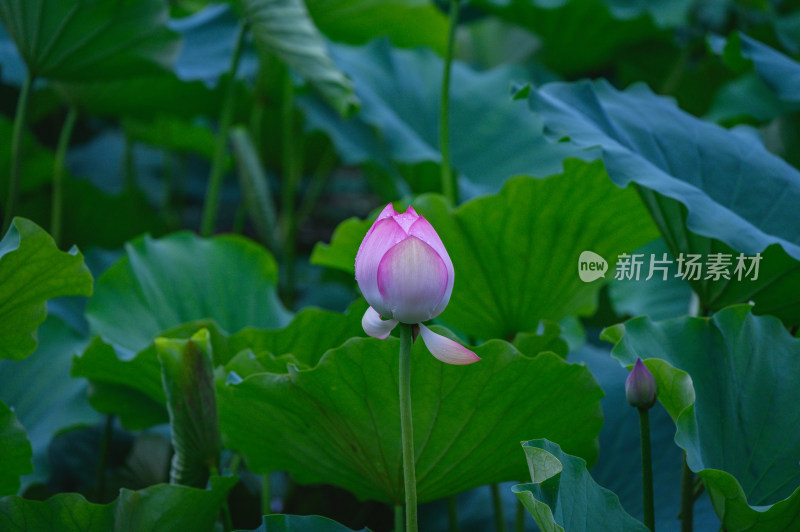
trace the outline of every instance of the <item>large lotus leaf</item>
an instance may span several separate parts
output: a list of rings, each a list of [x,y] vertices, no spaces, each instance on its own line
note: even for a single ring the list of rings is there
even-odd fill
[[[236,15],[228,3],[218,4],[212,3],[192,15],[176,20],[170,20],[170,27],[182,36],[184,44],[174,66],[175,73],[182,81],[202,81],[206,86],[217,87],[221,77],[229,71],[234,50],[239,23]],[[251,46],[247,43],[242,49],[236,77],[252,78],[258,70],[258,58]]]
[[[363,47],[332,45],[332,54],[338,65],[354,80],[356,93],[363,103],[360,113],[348,121],[343,120],[315,98],[298,98],[298,104],[305,114],[308,129],[320,129],[329,135],[343,161],[350,164],[374,162],[389,168],[394,164],[414,164],[440,161],[438,110],[443,59],[429,49],[397,50],[392,48],[387,40],[380,40]],[[514,69],[504,67],[481,73],[456,60],[452,66],[450,130],[452,167],[460,174],[461,196],[468,197],[499,190],[505,180],[516,175],[547,176],[561,172],[563,158],[582,156],[579,151],[567,145],[551,145],[544,138],[540,119],[525,113],[508,97],[510,82],[520,76]],[[499,142],[498,131],[515,133],[504,135]]]
[[[800,467],[796,458],[800,452],[800,433],[795,429],[800,421],[800,412],[794,407],[800,379],[800,340],[792,338],[776,317],[754,316],[747,304],[724,309],[710,318],[682,318],[654,323],[644,316],[606,330],[603,337],[617,344],[612,353],[623,365],[630,365],[640,356],[654,374],[659,385],[659,400],[675,420],[677,428],[675,442],[686,451],[689,467],[703,479],[712,502],[726,530],[788,530],[800,527]]]
[[[350,529],[328,518],[319,516],[308,516],[275,514],[273,515],[264,516],[261,526],[251,531],[254,532],[355,532]],[[358,532],[369,532],[369,529],[365,528]]]
[[[630,255],[643,255],[643,267],[639,279],[615,278],[609,284],[608,295],[615,312],[621,316],[632,316],[647,315],[656,320],[685,316],[690,312],[692,292],[690,285],[677,275],[677,266],[663,239],[657,239],[634,251]],[[667,253],[667,259],[673,262],[666,265],[667,271],[666,280],[660,271],[654,269],[652,278],[647,279],[650,275],[650,267],[656,268],[660,264],[654,261],[662,261],[665,253]]]
[[[800,104],[800,63],[772,48],[740,32],[734,32],[727,40],[718,36],[709,37],[709,44],[713,51],[721,56],[728,66],[737,71],[747,70],[751,63],[760,77],[782,102]]]
[[[103,505],[88,502],[83,496],[72,493],[60,493],[44,501],[29,500],[14,496],[0,499],[0,529],[7,531],[56,530],[66,532],[100,532],[138,530],[168,531],[173,530],[212,531],[228,492],[237,481],[232,477],[216,477],[211,479],[211,489],[204,490],[182,486],[160,484],[137,491],[122,489],[118,498],[111,503]]]
[[[8,358],[18,360],[23,359],[35,350],[37,344],[36,329],[46,318],[46,300],[65,295],[91,295],[93,279],[83,261],[83,257],[75,247],[68,252],[60,251],[50,236],[41,228],[29,220],[17,217],[13,219],[10,229],[0,243],[0,359]]]
[[[23,485],[35,480],[46,481],[49,466],[46,455],[48,446],[55,435],[63,429],[77,425],[95,423],[100,417],[89,405],[86,398],[86,382],[68,378],[73,353],[80,352],[86,344],[86,340],[52,312],[38,330],[39,344],[34,354],[21,361],[0,360],[0,399],[12,408],[26,430],[33,450],[34,470],[35,478],[23,478]]]
[[[109,80],[161,71],[169,69],[179,49],[179,37],[165,26],[168,16],[167,5],[161,0],[2,0],[0,4],[0,19],[12,37],[32,74],[57,80],[72,81]]]
[[[417,0],[383,0],[379,2],[372,0],[305,0],[306,5],[316,25],[326,36],[335,41],[353,44],[362,44],[376,37],[387,36],[395,46],[402,47],[425,46],[443,54],[445,49],[448,29],[447,17],[431,3]]]
[[[540,439],[522,442],[533,483],[514,486],[512,490],[532,516],[541,530],[566,532],[646,532],[648,528],[625,512],[615,494],[597,484],[587,470],[587,465],[584,460],[564,453],[558,445],[550,441]]]
[[[32,449],[25,430],[12,410],[2,402],[0,402],[0,496],[16,493],[20,485],[19,476],[32,472],[33,466],[31,461],[32,455]]]
[[[228,349],[231,355],[247,349],[256,354],[267,352],[275,356],[292,355],[298,363],[310,367],[316,365],[322,355],[328,350],[341,345],[352,337],[365,336],[361,323],[362,317],[368,306],[361,300],[352,304],[344,314],[313,308],[307,308],[298,313],[287,327],[280,329],[267,330],[261,329],[246,329],[231,336],[228,342]]]
[[[260,473],[287,469],[299,483],[323,482],[341,486],[360,498],[398,503],[404,501],[397,379],[399,340],[391,336],[387,341],[360,337],[326,353],[315,368],[300,370],[291,368],[288,374],[260,373],[242,379],[232,373],[226,382],[219,378],[217,390],[221,426],[226,446],[242,454],[251,470]],[[529,435],[551,438],[593,463],[597,453],[596,438],[602,424],[599,403],[602,393],[586,367],[570,364],[551,352],[532,357],[522,355],[511,345],[497,339],[474,349],[484,360],[469,366],[445,365],[434,359],[420,341],[415,344],[412,354],[412,395],[418,498],[423,503],[488,483],[520,478],[526,473],[520,460],[512,459],[519,452],[515,443]]]
[[[316,87],[334,109],[342,116],[349,116],[358,108],[359,102],[354,93],[352,83],[345,74],[340,71],[328,52],[325,40],[315,25],[302,0],[236,0],[236,4],[240,7],[243,19],[252,33],[256,45],[263,53],[274,54],[292,68],[296,73]]]
[[[541,49],[536,52],[548,66],[555,71],[569,75],[596,71],[619,57],[620,51],[638,44],[667,39],[668,32],[659,30],[654,22],[664,26],[674,26],[683,23],[691,0],[648,2],[635,2],[612,0],[475,0],[475,4],[495,15],[531,31],[541,39]]]
[[[133,352],[146,348],[161,332],[186,322],[207,318],[212,319],[227,332],[232,333],[249,326],[268,328],[283,326],[290,316],[279,301],[276,294],[277,268],[275,261],[267,251],[247,239],[231,235],[204,239],[187,232],[179,232],[157,240],[145,235],[125,245],[126,255],[98,279],[95,295],[89,301],[86,314],[93,331],[102,335],[104,339]]]
[[[573,144],[586,148],[600,148],[608,175],[620,186],[636,184],[674,256],[684,253],[700,253],[706,261],[710,252],[731,255],[735,266],[737,251],[749,255],[762,254],[758,281],[745,277],[738,281],[730,268],[731,279],[710,280],[706,271],[691,284],[706,306],[715,309],[736,302],[755,301],[757,312],[775,313],[791,323],[800,320],[800,242],[800,234],[793,230],[800,221],[800,212],[794,207],[800,200],[800,171],[766,150],[758,139],[741,131],[731,131],[696,118],[682,111],[669,99],[657,96],[642,84],[619,92],[605,81],[549,84],[530,95],[531,108],[542,116],[549,131],[557,138],[570,137]]]
[[[307,368],[315,365],[324,352],[340,345],[353,336],[364,336],[360,321],[366,306],[362,301],[353,304],[345,315],[312,308],[304,309],[283,329],[268,330],[247,328],[228,338],[212,321],[204,320],[187,323],[158,333],[161,338],[187,339],[204,327],[210,331],[215,366],[229,365],[246,375],[245,367],[254,367],[253,371],[265,371],[264,363],[268,361],[269,367],[284,372],[289,361]],[[84,377],[90,381],[89,399],[93,407],[102,413],[112,413],[118,416],[125,427],[132,430],[143,428],[168,421],[161,375],[161,368],[153,342],[133,356],[107,343],[96,337],[81,355],[74,358],[72,372],[73,377]],[[255,354],[265,357],[254,365],[249,360],[256,360]],[[241,351],[241,356],[234,358]]]
[[[578,276],[578,259],[583,251],[594,251],[606,259],[612,273],[618,254],[631,252],[658,235],[635,191],[622,190],[611,184],[601,164],[566,161],[564,174],[542,180],[520,177],[510,180],[498,195],[475,199],[453,210],[439,195],[423,195],[414,202],[415,209],[429,220],[442,239],[454,264],[456,278],[451,300],[440,319],[456,329],[477,338],[513,338],[517,332],[535,332],[541,319],[548,319],[557,322],[568,315],[593,312],[598,290],[612,276],[608,273],[604,279],[585,284]],[[346,226],[336,232],[329,248],[317,246],[311,262],[352,272],[357,248],[371,223],[345,222]]]

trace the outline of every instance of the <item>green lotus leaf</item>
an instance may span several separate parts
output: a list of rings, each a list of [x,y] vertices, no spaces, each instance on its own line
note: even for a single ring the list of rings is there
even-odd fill
[[[13,219],[10,229],[0,243],[0,359],[23,359],[35,350],[37,344],[36,329],[47,318],[46,301],[59,296],[76,295],[88,296],[92,294],[93,280],[80,252],[74,247],[68,252],[60,251],[51,237],[41,228],[29,220],[17,217]]]
[[[403,488],[397,376],[399,339],[355,338],[326,353],[315,367],[303,370],[293,368],[287,373],[254,373],[243,379],[234,374],[216,382],[221,427],[225,446],[242,454],[250,470],[260,473],[286,469],[299,484],[322,482],[341,486],[361,498],[397,503],[403,502]],[[412,354],[412,393],[418,498],[423,503],[489,483],[524,477],[524,464],[512,458],[518,453],[517,442],[529,435],[551,438],[592,463],[597,455],[596,438],[602,425],[599,402],[602,392],[589,371],[582,365],[569,364],[554,353],[545,352],[533,357],[522,355],[510,344],[496,339],[473,349],[483,360],[468,366],[445,365],[432,357],[421,341],[415,344]]]
[[[88,502],[83,496],[73,493],[60,493],[42,502],[13,496],[0,499],[0,529],[11,532],[25,532],[33,530],[56,530],[66,532],[101,532],[133,530],[191,530],[201,532],[214,530],[218,515],[229,491],[237,481],[234,477],[212,477],[209,490],[172,485],[160,484],[137,491],[122,489],[118,498],[111,503],[105,505]]]
[[[272,515],[264,516],[261,526],[251,532],[355,532],[350,529],[330,519],[320,516],[307,516],[293,515],[276,514]],[[357,532],[369,532],[369,529],[365,528]]]
[[[791,530],[800,526],[800,467],[796,458],[800,452],[800,435],[795,429],[800,421],[800,412],[794,407],[800,378],[800,341],[789,334],[778,319],[770,316],[755,316],[747,304],[726,308],[709,318],[684,318],[655,322],[644,316],[605,330],[604,338],[616,344],[611,355],[628,367],[640,356],[655,376],[659,386],[659,400],[671,415],[677,427],[675,442],[686,451],[688,466],[703,479],[713,505],[727,531]]]
[[[2,402],[0,402],[0,496],[16,493],[20,486],[19,477],[33,471],[32,459],[32,449],[25,430],[12,410]]]
[[[416,192],[438,191],[440,186],[438,167],[441,157],[439,148],[438,109],[444,60],[432,51],[424,49],[396,50],[384,38],[359,48],[334,44],[330,50],[338,65],[354,80],[356,93],[362,102],[361,111],[350,120],[344,120],[317,99],[304,97],[296,102],[305,115],[307,129],[321,130],[329,136],[342,160],[349,164],[373,163],[394,177],[404,175]],[[545,177],[562,171],[562,161],[567,157],[588,157],[569,145],[554,145],[547,142],[539,118],[523,112],[521,102],[512,101],[508,94],[510,84],[525,74],[510,67],[500,67],[487,72],[479,72],[456,60],[452,66],[450,132],[451,167],[459,174],[460,197],[467,198],[498,191],[507,178],[519,175]],[[408,174],[426,163],[433,171],[419,179]],[[498,141],[498,131],[515,133],[502,136],[502,141]],[[400,196],[403,188],[390,197]]]
[[[300,311],[288,326],[282,329],[266,330],[247,327],[229,338],[213,321],[203,320],[186,323],[159,333],[162,338],[186,340],[203,328],[210,333],[215,366],[224,366],[245,376],[251,371],[262,372],[269,369],[286,373],[287,362],[309,367],[315,365],[324,352],[340,345],[353,336],[365,336],[361,327],[361,318],[366,308],[365,302],[355,302],[345,314],[310,308]],[[156,349],[152,342],[133,356],[126,350],[108,343],[99,337],[93,339],[81,356],[73,358],[72,377],[83,377],[89,380],[89,401],[96,410],[118,416],[125,427],[132,430],[145,428],[168,420],[160,366]],[[259,355],[258,363],[254,354]]]
[[[727,276],[714,276],[705,266],[697,279],[690,275],[689,281],[705,307],[717,310],[731,304],[754,301],[756,312],[777,315],[790,324],[800,323],[800,252],[800,235],[793,229],[800,221],[800,211],[793,207],[800,201],[800,171],[766,149],[759,139],[741,130],[729,130],[694,117],[679,109],[672,100],[656,95],[641,83],[619,92],[604,80],[595,82],[552,83],[532,92],[529,100],[533,111],[541,116],[554,140],[568,137],[573,145],[594,151],[598,148],[609,176],[619,187],[634,183],[657,224],[673,256],[700,254],[704,265],[715,255],[728,262]],[[761,254],[759,273],[747,274],[757,253]],[[736,273],[739,253],[743,254],[745,270]]]
[[[343,116],[349,116],[358,109],[359,102],[354,93],[352,83],[337,67],[327,49],[325,40],[315,25],[302,0],[236,0],[243,19],[252,33],[256,45],[264,53],[271,54],[279,58],[306,80],[315,86],[337,112]]]
[[[583,459],[567,454],[555,443],[542,439],[522,442],[533,483],[516,485],[512,490],[534,519],[542,531],[574,532],[646,532],[648,528],[625,512],[617,496],[612,492],[598,485],[587,470],[587,464]]]
[[[47,458],[47,449],[51,441],[61,430],[76,426],[92,424],[100,420],[100,416],[90,406],[86,397],[86,382],[65,377],[69,374],[73,354],[82,351],[88,341],[56,315],[51,314],[38,329],[39,344],[35,352],[24,360],[0,360],[0,400],[14,409],[14,413],[25,428],[33,450],[34,476],[23,478],[23,487],[33,481],[46,482],[49,472],[49,462]]]
[[[287,324],[290,315],[281,304],[276,294],[277,266],[271,255],[258,245],[242,237],[230,235],[204,239],[187,232],[180,232],[156,240],[146,235],[125,245],[126,255],[106,271],[98,280],[95,294],[88,303],[86,314],[92,329],[107,341],[135,353],[149,346],[154,338],[169,329],[184,323],[204,319],[214,320],[225,332],[234,333],[246,327],[274,328]]]
[[[167,28],[168,12],[166,4],[160,0],[94,0],[90,2],[79,0],[1,0],[0,5],[0,19],[15,42],[32,75],[67,81],[83,81],[116,79],[163,71],[170,68],[178,52],[180,43],[179,36]]]

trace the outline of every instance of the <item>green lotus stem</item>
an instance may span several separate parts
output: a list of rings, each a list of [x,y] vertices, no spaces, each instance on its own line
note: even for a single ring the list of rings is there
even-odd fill
[[[262,515],[268,515],[272,513],[271,508],[271,490],[270,473],[262,474],[261,507]]]
[[[394,507],[394,532],[402,532],[403,528],[403,506],[400,504],[396,504]]]
[[[206,192],[201,225],[201,234],[206,237],[211,235],[214,231],[222,182],[228,134],[233,118],[235,107],[235,81],[246,32],[246,26],[240,23],[229,70],[228,84],[225,91],[219,124],[219,131],[216,139],[207,191]]]
[[[449,111],[451,66],[455,47],[455,37],[458,21],[460,0],[450,0],[449,30],[442,82],[440,110],[440,139],[441,163],[441,177],[442,191],[445,197],[455,206],[457,200],[455,177],[450,167],[449,132]]]
[[[55,159],[53,181],[52,199],[51,208],[51,235],[56,243],[56,246],[60,244],[62,214],[63,202],[63,177],[65,169],[65,159],[71,137],[78,115],[78,109],[71,105],[60,133]]]
[[[458,532],[459,528],[457,510],[457,503],[456,496],[455,495],[447,497],[447,505],[449,525],[449,532]]]
[[[401,433],[404,477],[406,524],[406,532],[417,532],[417,506],[415,468],[415,459],[411,403],[411,366],[412,326],[407,324],[400,324],[399,390],[399,396],[401,420]]]
[[[4,217],[3,229],[2,233],[5,234],[10,226],[15,211],[18,198],[18,191],[21,171],[23,136],[25,126],[27,119],[27,115],[29,98],[33,83],[34,77],[29,71],[22,86],[17,105],[12,135],[9,188]]]
[[[525,517],[526,511],[524,507],[521,502],[517,499],[516,507],[516,511],[515,532],[524,532],[525,526]]]
[[[498,532],[506,532],[506,525],[503,513],[503,507],[498,484],[495,483],[490,485],[492,500],[493,510],[495,521],[495,530]]]
[[[640,425],[641,452],[642,462],[642,483],[643,503],[644,523],[651,531],[655,531],[654,508],[653,481],[651,446],[649,419],[649,409],[643,408],[638,408]]]
[[[693,532],[693,523],[694,485],[694,474],[689,467],[686,458],[686,453],[684,453],[681,481],[681,507],[680,511],[681,527],[681,532]]]
[[[222,508],[223,528],[223,532],[228,532],[233,530],[232,520],[230,510],[228,505],[227,496],[223,502]],[[216,465],[209,465],[209,472],[211,476],[220,476],[219,471]]]
[[[323,153],[311,177],[311,182],[304,196],[301,204],[298,210],[297,220],[298,226],[304,222],[313,211],[318,201],[321,196],[329,177],[335,168],[337,160],[336,152],[332,145],[329,145]]]
[[[97,471],[96,475],[95,496],[95,501],[102,502],[106,487],[106,472],[108,460],[108,451],[113,429],[113,414],[108,414],[106,417],[104,428],[100,444]]]

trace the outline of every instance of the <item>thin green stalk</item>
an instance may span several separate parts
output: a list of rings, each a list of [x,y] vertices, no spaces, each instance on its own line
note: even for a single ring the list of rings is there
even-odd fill
[[[282,216],[281,225],[283,233],[282,244],[285,281],[283,289],[284,301],[287,307],[292,307],[294,298],[295,278],[295,238],[297,226],[297,211],[295,207],[297,188],[300,178],[301,168],[299,163],[302,159],[301,154],[301,137],[295,136],[294,117],[294,87],[288,68],[284,81],[282,104],[282,149],[283,171],[282,194]]]
[[[298,210],[297,221],[298,226],[302,225],[314,209],[318,201],[337,162],[337,155],[332,145],[329,145],[321,157],[318,164],[311,177],[311,182],[304,196],[301,204]]]
[[[57,147],[55,158],[51,210],[51,229],[50,233],[57,245],[61,244],[60,243],[63,201],[63,178],[65,167],[65,159],[71,137],[78,114],[77,107],[71,106],[69,110],[61,130]]]
[[[694,474],[689,467],[686,460],[686,455],[684,452],[681,481],[681,507],[680,511],[681,527],[681,532],[693,532],[693,515],[694,493]]]
[[[219,124],[219,131],[216,139],[208,186],[206,193],[202,217],[201,232],[202,236],[209,236],[214,232],[222,181],[225,157],[229,130],[233,120],[235,104],[236,85],[235,81],[246,32],[245,24],[240,24],[229,71],[229,78],[224,97]]]
[[[261,506],[262,515],[269,515],[272,513],[271,506],[271,490],[270,473],[262,474]]]
[[[29,71],[22,86],[18,101],[17,106],[12,135],[9,188],[4,217],[3,230],[4,235],[10,226],[16,206],[18,198],[18,191],[21,172],[23,136],[24,130],[26,124],[29,98],[34,79],[34,77]]]
[[[95,489],[95,501],[101,502],[106,489],[106,472],[108,460],[108,453],[113,430],[113,422],[114,416],[110,414],[106,416],[104,428],[100,443]]]
[[[525,526],[525,517],[526,511],[524,507],[521,502],[517,499],[516,510],[515,532],[524,532]]]
[[[441,176],[442,192],[447,199],[455,206],[457,199],[455,177],[450,167],[449,142],[449,109],[451,68],[455,45],[455,37],[459,14],[460,0],[450,0],[449,33],[442,80],[440,111],[440,125]]]
[[[654,510],[653,481],[651,443],[649,421],[649,409],[639,408],[640,431],[642,466],[642,485],[643,501],[644,523],[651,531],[655,531]]]
[[[401,324],[400,335],[399,384],[399,396],[401,420],[401,430],[403,457],[406,521],[406,532],[417,532],[417,506],[415,468],[415,459],[411,402],[411,364],[412,326],[407,324]]]
[[[495,530],[498,532],[506,532],[506,525],[503,510],[502,502],[499,489],[499,485],[495,483],[490,485],[492,500],[493,510],[495,521]]]
[[[233,530],[232,520],[228,502],[226,497],[223,503],[222,507],[223,529],[224,532],[228,532]],[[219,471],[216,465],[211,465],[209,468],[209,472],[211,476],[220,476]]]
[[[458,532],[459,528],[457,508],[457,503],[456,496],[455,495],[447,497],[447,505],[449,525],[449,532]]]
[[[403,506],[399,504],[394,505],[394,532],[403,532]]]

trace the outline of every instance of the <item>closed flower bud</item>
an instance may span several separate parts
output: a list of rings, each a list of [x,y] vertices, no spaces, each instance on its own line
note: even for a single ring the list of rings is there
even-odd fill
[[[642,409],[650,409],[655,403],[657,396],[657,384],[653,375],[642,362],[638,357],[633,368],[626,380],[625,388],[627,401],[633,406]]]
[[[370,306],[362,321],[363,329],[371,336],[383,339],[387,337],[398,322],[409,324],[420,324],[420,333],[426,345],[433,355],[445,362],[453,364],[467,364],[480,360],[476,355],[456,342],[432,332],[420,323],[438,316],[444,310],[450,299],[454,284],[454,270],[452,262],[440,238],[429,222],[410,206],[405,213],[397,213],[389,203],[368,231],[359,248],[355,261],[355,274],[358,285]]]

